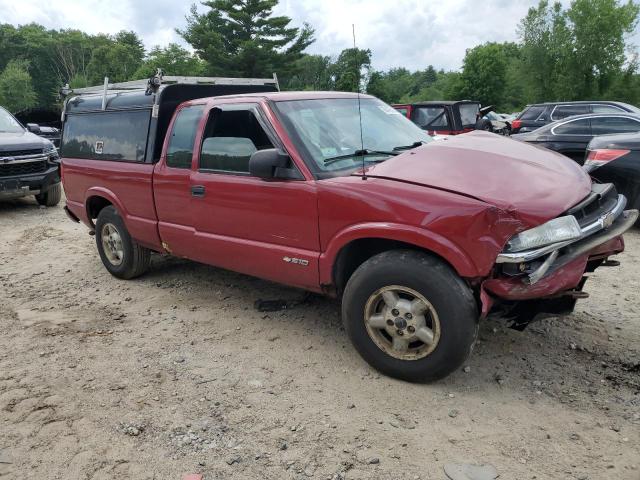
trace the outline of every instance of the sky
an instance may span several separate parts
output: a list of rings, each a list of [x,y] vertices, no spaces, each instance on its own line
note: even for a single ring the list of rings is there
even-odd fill
[[[357,47],[371,49],[373,68],[381,70],[402,66],[413,70],[422,69],[431,64],[438,69],[455,70],[460,68],[467,48],[489,41],[517,41],[516,27],[530,6],[537,4],[537,0],[450,0],[440,1],[418,0],[281,0],[274,13],[291,16],[293,25],[300,26],[307,21],[316,31],[316,42],[308,48],[307,52],[335,56],[343,49],[353,46],[352,24],[355,24]],[[115,33],[121,30],[135,30],[148,48],[173,42],[185,44],[174,29],[184,27],[191,3],[172,0],[155,0],[151,2],[135,0],[57,0],[51,3],[40,0],[0,0],[0,23],[22,24],[36,22],[50,28],[75,28],[91,33]],[[640,36],[636,33],[632,39],[638,45]]]

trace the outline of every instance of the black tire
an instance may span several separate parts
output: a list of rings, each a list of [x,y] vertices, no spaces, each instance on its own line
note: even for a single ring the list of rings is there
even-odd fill
[[[43,206],[50,207],[56,206],[60,202],[62,194],[62,187],[60,183],[58,183],[51,186],[46,192],[35,195],[36,200],[38,204]]]
[[[143,247],[136,243],[131,237],[121,217],[113,206],[108,206],[101,210],[97,218],[95,235],[97,247],[102,261],[106,269],[113,275],[118,278],[125,279],[131,279],[139,276],[143,274],[148,270],[150,263],[150,250]],[[105,246],[103,240],[103,236],[106,232],[105,228],[113,232],[113,228],[119,237],[119,243],[121,255],[118,261],[113,259],[113,254],[105,250]]]
[[[348,335],[360,355],[372,366],[386,375],[412,382],[427,382],[443,378],[461,366],[471,353],[478,331],[478,309],[471,290],[452,268],[434,256],[411,250],[393,250],[376,255],[362,264],[350,278],[344,291],[342,309],[343,322]],[[365,324],[365,313],[370,297],[374,298],[376,293],[388,286],[402,286],[421,294],[431,305],[435,311],[439,325],[439,339],[432,351],[422,358],[408,360],[396,358],[382,349],[369,333]]]

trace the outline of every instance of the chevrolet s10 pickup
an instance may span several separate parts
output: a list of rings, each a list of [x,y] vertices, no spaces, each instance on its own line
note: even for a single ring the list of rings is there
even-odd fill
[[[626,199],[610,184],[595,183],[575,162],[555,153],[486,132],[473,132],[437,141],[391,107],[371,96],[334,92],[277,92],[277,84],[264,80],[154,78],[145,89],[136,84],[110,85],[73,94],[66,100],[61,148],[62,175],[69,217],[87,225],[96,238],[98,252],[107,271],[126,280],[142,275],[149,268],[151,251],[173,255],[342,299],[344,329],[360,355],[382,373],[410,381],[431,381],[448,375],[467,360],[476,339],[479,320],[496,311],[521,328],[541,314],[557,315],[572,312],[576,299],[584,297],[585,276],[600,266],[617,265],[610,257],[624,250],[622,235],[638,218],[638,210],[626,210]]]

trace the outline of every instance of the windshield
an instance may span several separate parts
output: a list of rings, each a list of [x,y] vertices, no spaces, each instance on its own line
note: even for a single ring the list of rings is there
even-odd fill
[[[20,123],[11,115],[4,109],[0,108],[0,132],[13,133],[20,133],[24,132],[24,130]]]
[[[279,114],[288,133],[308,160],[310,168],[317,173],[329,173],[342,170],[359,168],[363,160],[368,163],[380,162],[407,149],[432,141],[428,135],[400,113],[378,99],[362,98],[360,106],[362,114],[362,139],[361,139],[358,101],[355,97],[341,99],[325,99],[299,100],[275,102],[275,108]]]

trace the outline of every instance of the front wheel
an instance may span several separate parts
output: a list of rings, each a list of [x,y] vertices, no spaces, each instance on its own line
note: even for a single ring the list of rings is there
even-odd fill
[[[50,207],[56,206],[60,202],[62,194],[62,187],[60,183],[58,183],[51,186],[46,192],[35,195],[35,198],[38,204],[43,206]]]
[[[359,353],[370,365],[389,376],[413,382],[433,381],[445,377],[459,367],[468,357],[476,340],[478,328],[478,311],[471,290],[451,268],[441,260],[421,252],[406,250],[395,250],[378,254],[362,264],[350,278],[345,289],[342,308],[343,320],[347,333]]]
[[[147,271],[150,263],[150,250],[139,245],[131,237],[121,217],[113,206],[108,206],[101,210],[96,221],[96,242],[100,257],[106,269],[117,278],[128,279],[138,277]]]

